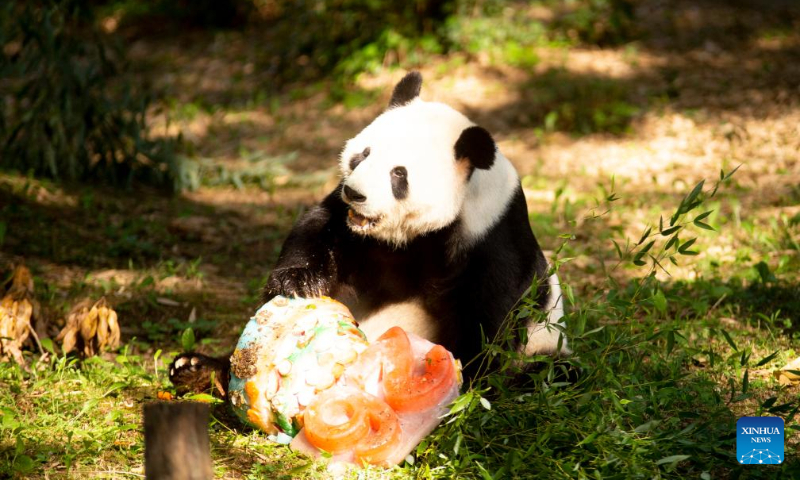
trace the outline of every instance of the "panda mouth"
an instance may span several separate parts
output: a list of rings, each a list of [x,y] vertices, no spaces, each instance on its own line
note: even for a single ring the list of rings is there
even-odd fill
[[[361,231],[365,231],[376,226],[381,218],[378,217],[372,218],[364,216],[356,212],[351,208],[348,211],[348,224],[355,230]]]

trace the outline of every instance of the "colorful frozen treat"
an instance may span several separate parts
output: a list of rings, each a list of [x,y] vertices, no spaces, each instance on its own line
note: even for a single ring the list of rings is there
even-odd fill
[[[231,358],[230,400],[235,411],[245,422],[264,431],[285,443],[300,430],[302,421],[301,413],[319,393],[333,386],[343,374],[346,367],[354,362],[367,347],[366,337],[357,328],[350,312],[344,305],[326,297],[312,299],[288,298],[279,296],[262,306],[246,326]]]
[[[444,348],[396,327],[391,328],[370,346],[346,306],[326,297],[311,299],[277,297],[260,308],[247,325],[231,358],[230,401],[237,414],[247,423],[268,433],[273,440],[291,444],[292,448],[319,458],[322,452],[332,453],[330,461],[387,466],[399,464],[440,422],[451,402],[458,396],[461,379],[459,362]]]

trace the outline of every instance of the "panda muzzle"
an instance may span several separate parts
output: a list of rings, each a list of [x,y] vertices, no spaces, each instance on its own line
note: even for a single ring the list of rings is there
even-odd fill
[[[359,214],[351,208],[348,211],[348,220],[351,225],[361,228],[367,228],[375,225],[378,219],[371,219]]]

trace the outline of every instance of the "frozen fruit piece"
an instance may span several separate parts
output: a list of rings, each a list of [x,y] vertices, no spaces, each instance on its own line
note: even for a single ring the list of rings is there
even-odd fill
[[[329,390],[316,398],[303,414],[305,436],[311,444],[319,449],[333,453],[352,451],[357,463],[384,464],[389,456],[395,451],[401,434],[401,430],[397,414],[385,402],[358,389],[343,387]]]
[[[301,407],[306,407],[312,402],[315,397],[315,391],[311,390],[305,390],[297,393],[297,398],[298,402]]]
[[[355,459],[358,464],[364,462],[376,465],[384,465],[395,450],[402,432],[397,414],[391,408],[388,404],[372,396],[367,396],[367,407],[370,430],[368,434],[358,442],[354,450]]]
[[[337,361],[340,363],[345,365],[354,362],[358,357],[358,353],[355,349],[351,348],[344,348],[346,349],[341,349],[337,351]]]
[[[278,372],[283,376],[287,375],[291,372],[292,364],[288,359],[284,359],[283,361],[279,362],[279,363],[276,367]]]
[[[329,352],[325,352],[317,355],[318,362],[320,366],[327,367],[331,366],[335,362],[335,358],[334,354]]]
[[[419,366],[414,364],[410,342],[404,331],[398,327],[394,327],[381,336],[379,341],[383,343],[385,348],[383,385],[387,403],[399,412],[414,412],[429,409],[438,404],[451,389],[456,380],[454,363],[448,351],[439,345],[435,345],[425,356],[422,367],[424,371],[420,376],[417,372]]]
[[[307,408],[303,416],[306,436],[311,444],[320,449],[333,453],[353,449],[359,440],[368,434],[370,427],[367,415],[367,407],[364,395],[360,394],[356,391],[344,390],[330,390],[319,395]]]
[[[333,395],[338,391],[356,391],[367,399],[373,399],[366,408],[370,431],[351,448],[331,452],[330,461],[334,463],[342,462],[358,464],[369,463],[376,465],[387,466],[399,464],[439,423],[448,410],[448,405],[458,396],[459,388],[458,364],[447,351],[413,334],[406,334],[400,329],[392,329],[362,353],[354,363],[347,365],[344,373],[336,385],[327,391],[325,395]],[[414,378],[426,386],[435,382],[421,381],[426,375],[425,363],[430,363],[430,377],[436,377],[436,370],[441,369],[446,373],[452,367],[451,381],[441,382],[449,387],[431,408],[414,411],[396,411],[385,402],[386,394],[381,374],[390,369],[410,373],[405,379]],[[293,439],[291,445],[293,449],[317,457],[321,457],[320,448],[311,444],[306,427]],[[436,397],[441,393],[432,388],[429,396]],[[449,365],[436,361],[446,359]]]
[[[345,368],[341,363],[336,363],[333,368],[332,371],[333,374],[335,379],[338,380],[344,372]]]

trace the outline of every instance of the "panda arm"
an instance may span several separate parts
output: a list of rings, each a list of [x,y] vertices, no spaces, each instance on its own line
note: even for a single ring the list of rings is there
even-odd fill
[[[347,234],[343,229],[346,207],[341,198],[341,184],[319,204],[303,215],[293,228],[283,245],[279,258],[264,290],[264,300],[267,301],[276,295],[308,297],[330,295],[337,282],[336,253],[339,235]]]

